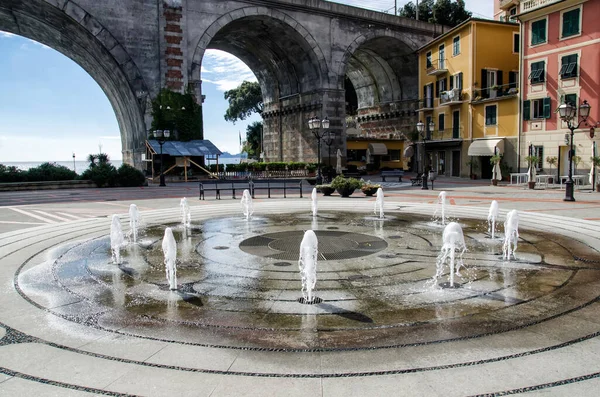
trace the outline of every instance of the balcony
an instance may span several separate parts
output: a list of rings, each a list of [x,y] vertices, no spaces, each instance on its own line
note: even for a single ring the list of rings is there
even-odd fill
[[[506,99],[518,96],[518,92],[517,88],[510,84],[506,84],[501,86],[495,86],[473,91],[473,102],[480,102],[494,100]]]
[[[463,133],[463,128],[460,126],[450,127],[452,128],[441,129],[443,130],[437,129],[433,132],[429,132],[428,141],[446,141],[458,139],[462,139]]]
[[[542,8],[549,5],[563,1],[564,0],[525,0],[527,1],[522,1],[520,4],[520,11],[521,15],[523,13],[530,12],[537,9]]]
[[[440,105],[451,105],[463,103],[463,99],[462,90],[456,88],[448,91],[444,91],[440,93]]]
[[[433,97],[427,97],[419,101],[420,107],[418,110],[419,111],[432,111],[434,106],[433,105],[433,101],[434,103]]]
[[[499,4],[499,8],[502,10],[507,10],[515,6],[518,6],[519,4],[519,0],[498,0]]]
[[[433,76],[437,76],[445,73],[448,71],[446,67],[446,63],[444,59],[433,61],[432,61],[426,69],[427,76],[428,75]]]

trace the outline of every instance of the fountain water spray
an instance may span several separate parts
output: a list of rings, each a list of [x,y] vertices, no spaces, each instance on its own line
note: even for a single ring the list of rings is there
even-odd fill
[[[496,221],[498,217],[499,213],[499,209],[498,202],[494,199],[491,203],[487,219],[488,223],[488,232],[491,232],[491,238],[494,239],[495,237],[495,231]]]
[[[305,232],[300,245],[299,259],[298,263],[301,275],[302,285],[303,303],[312,304],[314,299],[312,294],[316,284],[317,278],[317,274],[318,240],[314,231],[312,229]]]
[[[177,248],[175,239],[171,228],[166,228],[164,236],[162,243],[162,248],[164,255],[164,260],[166,271],[166,278],[169,284],[169,290],[177,290],[177,277],[176,258]]]
[[[313,188],[311,195],[311,203],[312,215],[313,217],[317,217],[318,204],[317,197],[317,189],[315,188]]]
[[[181,199],[180,204],[182,219],[182,223],[184,228],[189,228],[191,225],[191,215],[189,206],[186,198],[185,197]]]
[[[445,212],[446,208],[446,198],[447,194],[445,191],[441,191],[438,196],[438,204],[435,211],[434,216],[435,217],[437,217],[438,211],[438,210],[441,211],[441,224],[444,225],[446,224],[446,216]]]
[[[448,287],[455,288],[454,278],[455,274],[460,276],[459,270],[463,265],[462,256],[466,250],[463,232],[461,226],[455,222],[450,222],[445,228],[443,234],[443,243],[440,254],[437,259],[436,264],[436,274],[434,278],[436,285],[439,278],[443,275],[444,269],[446,265],[449,267],[449,279]]]
[[[384,219],[384,195],[383,190],[382,188],[378,188],[376,195],[376,199],[375,203],[374,212],[376,215],[379,207],[379,217],[380,219]]]
[[[122,230],[119,216],[115,214],[112,217],[110,236],[111,247],[113,263],[117,264],[121,264],[120,248],[124,245],[124,238]]]
[[[133,242],[135,243],[137,242],[138,230],[140,219],[139,212],[137,207],[136,204],[131,204],[129,210],[129,219],[130,231],[132,238]]]
[[[516,259],[515,252],[517,248],[517,244],[519,236],[518,229],[519,218],[517,210],[511,210],[507,215],[504,225],[505,236],[503,246],[503,258],[506,260],[511,260],[511,254],[513,258]]]
[[[249,220],[253,213],[253,204],[251,195],[248,189],[244,189],[242,197],[241,202],[243,213],[243,214],[246,218],[246,220]]]

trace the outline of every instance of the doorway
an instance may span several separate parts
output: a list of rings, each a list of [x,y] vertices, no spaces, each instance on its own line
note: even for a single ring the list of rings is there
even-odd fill
[[[493,167],[491,163],[490,162],[491,156],[482,156],[481,159],[481,178],[484,179],[491,179],[492,177],[493,171]]]
[[[460,164],[461,160],[460,151],[456,150],[457,151],[452,151],[452,176],[455,177],[459,177],[460,175]]]
[[[445,151],[438,151],[437,160],[437,171],[438,175],[445,175]]]

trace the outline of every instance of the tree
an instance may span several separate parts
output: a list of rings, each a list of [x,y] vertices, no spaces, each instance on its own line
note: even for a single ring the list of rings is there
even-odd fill
[[[244,120],[253,113],[261,114],[263,110],[263,101],[260,86],[257,82],[244,81],[241,85],[234,89],[224,92],[224,98],[229,101],[229,106],[224,116],[225,120],[235,122],[239,120]]]
[[[246,142],[242,151],[247,153],[249,158],[259,159],[261,151],[261,138],[263,125],[262,122],[255,122],[247,126],[246,135]]]
[[[472,16],[471,12],[465,9],[465,4],[464,0],[433,0],[424,0],[419,2],[419,20],[443,25],[453,27],[458,25]],[[414,2],[409,2],[399,9],[399,16],[416,19],[416,7]]]

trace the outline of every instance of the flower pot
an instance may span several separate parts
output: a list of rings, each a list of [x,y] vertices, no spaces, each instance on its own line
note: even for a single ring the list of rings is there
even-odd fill
[[[336,189],[338,193],[342,197],[348,197],[353,193],[355,189],[353,188],[340,188]]]
[[[368,189],[362,190],[365,195],[368,196],[372,196],[377,192],[377,188],[370,188]]]
[[[496,179],[492,179],[492,184],[493,186],[497,186],[498,184],[498,180]]]
[[[528,182],[528,188],[530,189],[534,189],[535,187],[536,182]]]
[[[331,196],[331,195],[335,190],[334,188],[326,186],[321,186],[319,190],[325,196]]]
[[[548,177],[548,182],[549,184],[553,184],[554,182],[554,181],[553,177]]]

